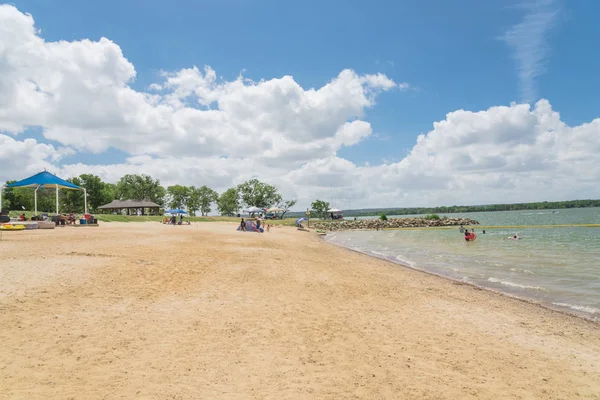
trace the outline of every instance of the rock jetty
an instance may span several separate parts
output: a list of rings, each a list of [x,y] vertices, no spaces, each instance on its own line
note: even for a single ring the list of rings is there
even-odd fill
[[[311,222],[310,226],[318,229],[330,231],[358,230],[392,229],[403,228],[426,227],[458,226],[462,225],[466,226],[479,225],[478,221],[466,218],[446,218],[437,219],[415,218],[391,218],[387,220],[373,219],[346,220],[330,221],[323,221]]]

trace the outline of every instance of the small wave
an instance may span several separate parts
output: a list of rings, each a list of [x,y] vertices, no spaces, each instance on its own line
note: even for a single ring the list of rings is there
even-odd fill
[[[507,281],[503,281],[497,278],[491,277],[487,281],[494,283],[499,283],[506,286],[514,287],[524,289],[538,290],[539,291],[549,292],[549,290],[545,288],[538,286],[522,285],[520,284]]]
[[[552,303],[552,304],[557,306],[569,308],[573,310],[585,312],[593,314],[598,313],[600,313],[600,309],[594,308],[595,307],[577,305],[573,305],[566,303]]]
[[[399,255],[394,258],[397,260],[397,261],[404,265],[412,267],[415,267],[415,264],[402,256],[403,255]]]
[[[387,255],[384,253],[373,250],[372,250],[369,252],[378,256],[382,256],[383,257]]]
[[[527,274],[535,274],[535,273],[529,270],[525,269],[511,268],[510,271],[515,272],[521,272]]]

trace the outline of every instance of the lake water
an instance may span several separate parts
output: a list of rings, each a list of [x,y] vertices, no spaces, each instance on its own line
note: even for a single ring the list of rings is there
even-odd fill
[[[547,225],[600,224],[600,208],[586,208],[584,209],[466,213],[448,215],[454,217],[467,217],[479,221],[482,226],[495,226],[485,228],[486,234],[477,226],[473,226],[478,238],[472,242],[466,242],[457,227],[446,229],[433,229],[335,232],[326,237],[329,241],[358,251],[453,279],[500,291],[510,295],[535,301],[552,308],[570,312],[600,322],[600,228],[571,226],[553,227]],[[520,236],[520,240],[508,240],[516,233]],[[501,226],[519,226],[519,228],[505,228]]]

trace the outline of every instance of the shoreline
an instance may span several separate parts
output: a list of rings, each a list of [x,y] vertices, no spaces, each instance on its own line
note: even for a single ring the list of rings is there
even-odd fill
[[[547,311],[554,312],[588,322],[595,326],[600,327],[600,317],[596,319],[571,311],[552,307],[530,298],[520,296],[501,291],[496,289],[478,285],[474,283],[462,281],[454,278],[445,276],[435,272],[417,268],[376,254],[371,254],[357,250],[329,241],[326,236],[319,236],[327,245],[332,245],[345,250],[390,263],[397,266],[436,277],[455,284],[469,286],[476,290],[481,290],[510,299],[516,300],[523,303],[539,307]],[[403,228],[406,229],[419,229],[417,228]]]

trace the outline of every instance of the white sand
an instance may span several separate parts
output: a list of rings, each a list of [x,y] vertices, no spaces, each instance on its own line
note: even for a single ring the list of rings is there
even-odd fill
[[[418,399],[523,398],[555,399],[600,398],[600,330],[597,324],[371,258],[326,244],[315,235],[290,228],[273,228],[271,233],[260,234],[235,232],[235,224],[205,223],[189,226],[166,226],[158,223],[122,224],[112,223],[96,228],[69,228],[5,233],[0,252],[0,399],[264,399],[311,398]]]

